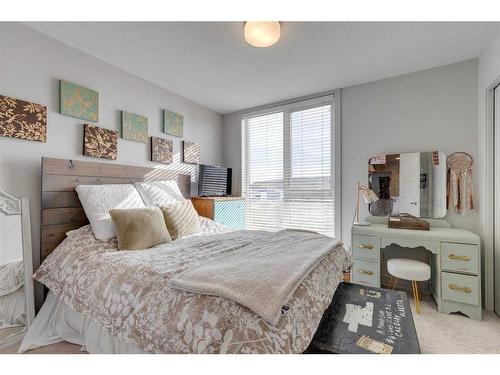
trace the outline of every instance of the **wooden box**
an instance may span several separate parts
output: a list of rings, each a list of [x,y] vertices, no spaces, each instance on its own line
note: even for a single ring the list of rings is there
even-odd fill
[[[388,228],[402,229],[423,230],[430,230],[430,223],[425,220],[411,216],[412,215],[404,215],[406,216],[401,216],[394,218],[388,218]]]
[[[200,216],[206,217],[235,230],[243,230],[246,228],[245,201],[243,197],[227,196],[229,197],[192,197],[191,200],[194,207]]]

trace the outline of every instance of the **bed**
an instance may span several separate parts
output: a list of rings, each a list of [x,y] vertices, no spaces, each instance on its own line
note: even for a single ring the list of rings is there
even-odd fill
[[[281,308],[279,319],[273,322],[243,304],[222,296],[187,291],[175,287],[173,282],[186,272],[206,264],[216,264],[221,259],[251,249],[261,249],[275,240],[276,234],[259,231],[232,231],[208,219],[200,217],[201,229],[198,233],[147,250],[117,251],[116,239],[97,240],[73,191],[78,183],[127,183],[155,179],[175,179],[184,196],[189,197],[189,178],[180,174],[166,176],[156,169],[53,159],[42,159],[42,197],[53,197],[42,202],[42,256],[45,260],[33,277],[50,290],[43,306],[20,347],[20,352],[64,340],[78,344],[91,353],[302,353],[308,346],[349,262],[348,256],[340,242],[325,239],[309,233],[280,233],[291,243],[279,242],[293,248],[294,237],[308,242],[307,235],[328,245],[328,249],[301,277]],[[55,188],[73,200],[57,198]],[[55,216],[64,217],[67,222],[53,224]],[[63,203],[54,208],[56,198],[60,202],[73,202],[69,208]],[[47,233],[63,233],[56,239],[47,237]],[[66,215],[46,210],[63,210]],[[250,259],[252,252],[244,255]],[[51,181],[54,175],[58,183]],[[74,215],[67,215],[69,209]]]

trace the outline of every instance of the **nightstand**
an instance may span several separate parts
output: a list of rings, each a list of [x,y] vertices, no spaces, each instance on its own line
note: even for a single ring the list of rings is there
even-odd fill
[[[203,216],[213,220],[232,229],[238,230],[242,230],[246,229],[245,220],[245,199],[242,197],[229,196],[227,197],[195,197],[191,198],[192,204],[200,216]]]

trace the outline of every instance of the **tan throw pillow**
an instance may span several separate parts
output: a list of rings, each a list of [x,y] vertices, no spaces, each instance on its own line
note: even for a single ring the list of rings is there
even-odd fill
[[[200,224],[198,215],[190,200],[184,200],[183,202],[175,203],[160,207],[163,213],[167,228],[173,240],[180,238],[184,236],[200,232]]]
[[[146,249],[172,240],[168,232],[161,209],[156,208],[138,208],[134,209],[113,209],[109,211],[113,222],[116,234],[119,250],[133,250]]]

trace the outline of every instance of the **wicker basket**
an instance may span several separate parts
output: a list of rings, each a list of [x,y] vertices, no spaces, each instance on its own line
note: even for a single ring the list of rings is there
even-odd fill
[[[430,225],[428,221],[413,216],[409,214],[401,214],[397,217],[391,218],[388,219],[388,228],[401,229],[424,230],[430,230]]]

